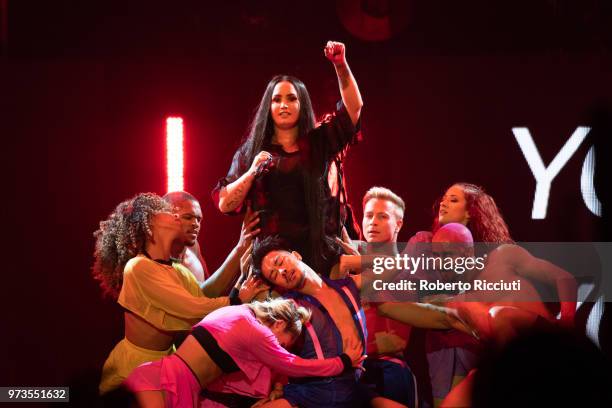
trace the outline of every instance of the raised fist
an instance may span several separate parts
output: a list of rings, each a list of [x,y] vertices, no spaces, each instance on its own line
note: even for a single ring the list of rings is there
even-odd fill
[[[343,43],[331,41],[328,41],[324,49],[324,55],[335,65],[346,64],[345,47]]]

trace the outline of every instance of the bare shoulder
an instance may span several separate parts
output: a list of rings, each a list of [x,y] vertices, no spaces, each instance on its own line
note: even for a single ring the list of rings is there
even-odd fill
[[[201,250],[199,242],[198,243],[197,239],[192,247],[187,247],[187,251],[190,251],[196,255],[196,256],[201,255]]]
[[[201,259],[198,255],[198,252],[195,252],[193,248],[187,248],[183,262],[184,266],[186,266],[194,276],[198,282],[204,282],[205,278],[205,268],[202,263]]]
[[[523,248],[517,245],[513,244],[503,244],[491,251],[488,255],[488,259],[489,263],[498,262],[510,263],[514,264],[521,261],[530,256],[529,252]]]

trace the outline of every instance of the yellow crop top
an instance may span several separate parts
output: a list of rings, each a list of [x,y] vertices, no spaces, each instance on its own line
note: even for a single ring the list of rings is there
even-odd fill
[[[175,263],[171,266],[158,263],[142,255],[138,255],[128,261],[124,269],[123,282],[117,302],[126,309],[141,317],[159,329],[169,331],[189,330],[196,323],[209,313],[219,308],[230,304],[228,297],[208,298],[203,295],[195,278],[185,266],[179,263]]]

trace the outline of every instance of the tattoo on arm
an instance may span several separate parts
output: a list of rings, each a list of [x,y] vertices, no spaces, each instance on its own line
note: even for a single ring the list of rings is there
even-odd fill
[[[340,65],[336,67],[336,70],[339,82],[341,89],[345,89],[349,86],[351,73],[347,65]]]
[[[228,194],[227,201],[227,206],[231,208],[237,207],[242,201],[244,198],[243,194],[244,190],[244,186],[243,185],[239,185],[234,189],[233,189],[231,193]]]

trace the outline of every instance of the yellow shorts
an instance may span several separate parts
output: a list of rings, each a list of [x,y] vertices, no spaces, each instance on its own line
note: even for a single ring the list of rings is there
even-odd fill
[[[99,391],[101,395],[118,388],[127,377],[135,368],[144,363],[154,361],[171,354],[175,350],[173,345],[169,349],[162,351],[150,350],[139,347],[124,338],[114,348],[105,362],[103,367]]]

